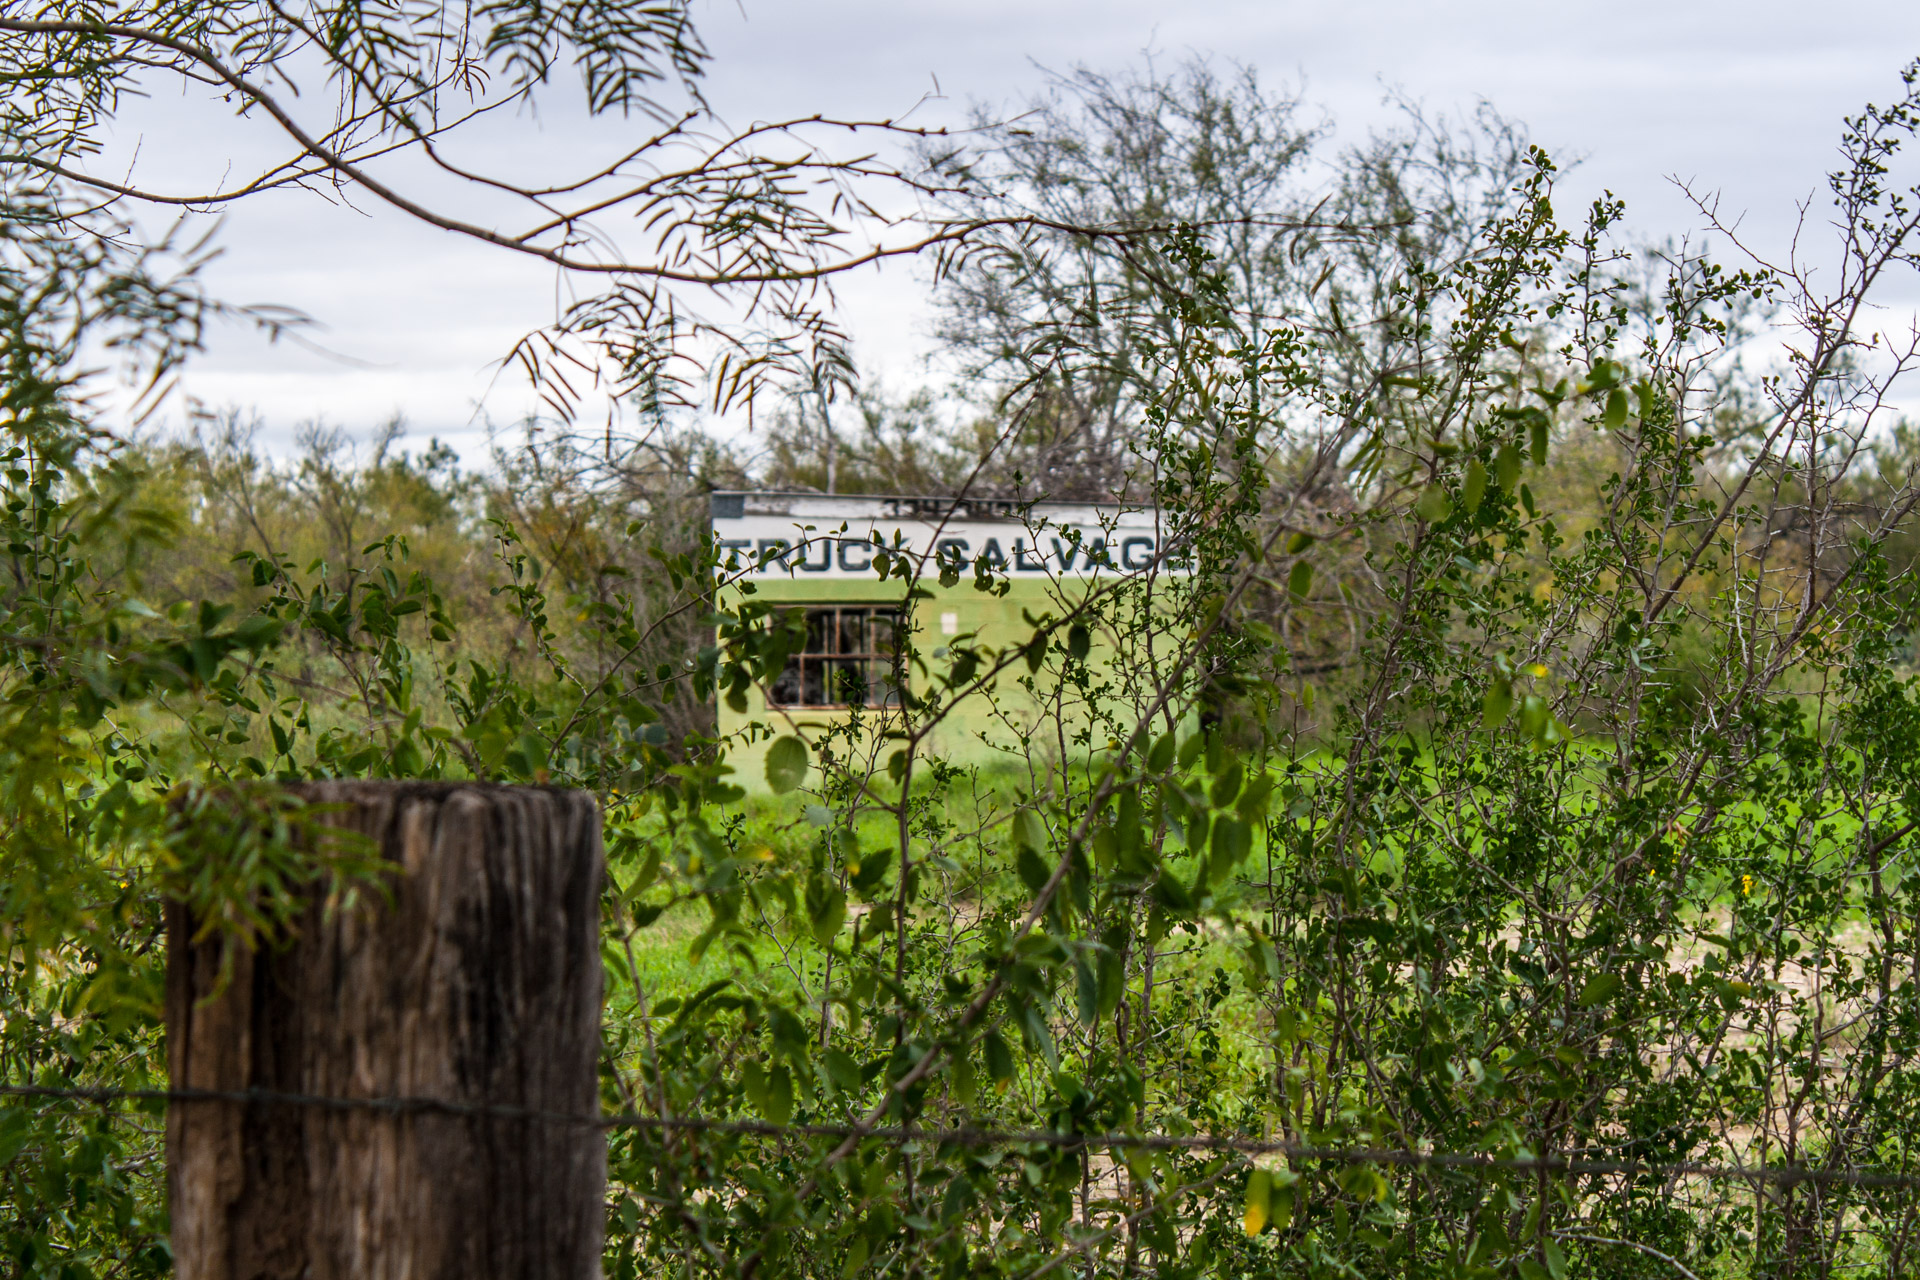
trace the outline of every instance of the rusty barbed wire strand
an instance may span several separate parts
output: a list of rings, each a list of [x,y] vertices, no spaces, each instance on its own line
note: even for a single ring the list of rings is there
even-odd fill
[[[1193,1135],[942,1127],[730,1120],[706,1117],[659,1117],[630,1112],[583,1115],[494,1103],[471,1103],[416,1096],[339,1097],[270,1090],[121,1089],[0,1084],[0,1097],[38,1098],[105,1105],[117,1102],[208,1102],[402,1114],[437,1114],[476,1119],[529,1120],[616,1129],[706,1132],[775,1138],[812,1137],[971,1147],[1036,1145],[1060,1148],[1203,1152],[1219,1151],[1251,1156],[1278,1155],[1296,1160],[1433,1169],[1548,1172],[1580,1176],[1644,1176],[1733,1180],[1776,1185],[1813,1184],[1920,1190],[1920,1175],[1795,1165],[1777,1166],[1718,1165],[1701,1162],[1656,1162],[1369,1147],[1329,1147],[1235,1135]]]

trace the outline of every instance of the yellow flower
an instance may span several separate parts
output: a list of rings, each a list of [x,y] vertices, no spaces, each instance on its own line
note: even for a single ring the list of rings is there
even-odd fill
[[[1743,874],[1740,878],[1741,894],[1746,896],[1751,894],[1754,883],[1753,877],[1749,874]]]

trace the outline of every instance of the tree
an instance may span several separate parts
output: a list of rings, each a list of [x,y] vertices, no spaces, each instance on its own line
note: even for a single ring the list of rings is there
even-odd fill
[[[305,5],[219,0],[211,4],[124,3],[93,12],[41,12],[18,6],[0,15],[0,61],[11,77],[4,118],[7,181],[17,200],[39,201],[41,223],[57,234],[86,234],[85,209],[219,209],[272,190],[303,189],[378,202],[427,225],[551,265],[579,296],[555,325],[530,335],[511,353],[559,416],[575,409],[581,380],[601,377],[643,409],[683,403],[700,376],[719,406],[751,399],[769,378],[799,371],[843,381],[849,370],[844,337],[829,313],[828,279],[852,266],[960,241],[965,229],[883,217],[872,200],[878,189],[930,192],[932,188],[871,155],[837,159],[809,139],[823,135],[921,138],[926,132],[885,121],[831,121],[812,115],[729,130],[700,97],[706,55],[683,1],[559,5],[507,0],[470,9],[439,3],[390,5],[334,0]],[[202,190],[163,175],[101,173],[110,129],[136,121],[145,96],[178,90],[230,108],[237,128],[264,135],[280,159]],[[647,136],[581,172],[522,177],[461,158],[460,145],[483,123],[548,101],[642,123]]]
[[[739,1005],[675,1004],[672,1034],[635,1055],[664,1112],[719,1094],[709,1064],[740,1055],[738,1107],[773,1124],[634,1146],[636,1167],[741,1170],[738,1195],[700,1199],[695,1222],[637,1208],[630,1272],[692,1255],[716,1275],[962,1268],[1125,1275],[1745,1274],[1831,1277],[1868,1264],[1911,1270],[1916,1079],[1920,1055],[1911,773],[1916,677],[1902,664],[1913,601],[1883,553],[1920,502],[1911,478],[1866,470],[1891,389],[1920,356],[1920,337],[1860,326],[1872,288],[1912,258],[1917,65],[1899,102],[1848,121],[1833,190],[1844,260],[1834,292],[1815,294],[1802,267],[1675,260],[1641,334],[1604,201],[1577,231],[1551,218],[1553,165],[1535,152],[1512,205],[1481,224],[1473,250],[1413,291],[1435,372],[1393,383],[1387,413],[1446,427],[1377,444],[1375,501],[1342,517],[1378,587],[1351,684],[1324,722],[1289,715],[1290,655],[1262,628],[1253,583],[1313,584],[1317,545],[1261,518],[1243,441],[1266,429],[1265,396],[1321,385],[1313,349],[1228,343],[1227,281],[1191,236],[1165,242],[1196,284],[1155,358],[1219,390],[1208,417],[1175,418],[1187,390],[1170,378],[1146,413],[1154,500],[1194,542],[1197,571],[1158,633],[1119,586],[1036,617],[1030,641],[910,650],[929,676],[863,736],[798,726],[822,752],[789,738],[775,785],[808,789],[807,825],[766,824],[767,857],[744,839],[702,945],[759,939],[781,962],[733,968]],[[1039,696],[1114,705],[1107,743],[1060,758],[1035,741],[1006,791],[952,773],[922,743],[959,697],[1013,681]],[[1799,324],[1759,405],[1723,396],[1751,306],[1780,293]],[[1245,746],[1161,718],[1228,679],[1264,717]],[[750,678],[770,678],[783,650],[773,611],[745,609],[724,634]],[[680,886],[648,899],[649,911],[715,875],[690,816]],[[1093,664],[1074,627],[1111,633],[1122,657]],[[818,1020],[774,1013],[793,986],[819,1002]],[[1210,447],[1213,423],[1237,428],[1236,448]],[[1866,480],[1884,486],[1873,506],[1849,497]],[[1535,321],[1553,341],[1516,340]]]
[[[1029,492],[1088,497],[1125,491],[1146,417],[1169,375],[1148,353],[1168,350],[1186,317],[1169,310],[1201,293],[1188,261],[1130,240],[1088,237],[1073,228],[1187,226],[1202,237],[1221,315],[1218,340],[1257,351],[1283,333],[1322,352],[1313,405],[1280,395],[1261,405],[1261,448],[1274,451],[1277,483],[1339,503],[1372,405],[1388,378],[1429,371],[1432,339],[1405,318],[1419,307],[1406,292],[1484,248],[1476,237],[1488,219],[1511,207],[1527,153],[1521,130],[1485,107],[1461,129],[1403,102],[1398,126],[1329,157],[1330,121],[1309,119],[1298,95],[1268,88],[1251,69],[1192,59],[1169,71],[1153,65],[1112,74],[1083,68],[1051,79],[1047,92],[1009,121],[981,113],[966,138],[922,144],[930,167],[964,182],[943,201],[956,215],[981,220],[1023,213],[995,243],[939,278],[940,336],[970,379],[982,379],[1003,414],[1020,417],[1019,446],[1002,455],[997,482],[1005,487],[1018,469]],[[1199,392],[1182,414],[1217,439],[1227,432]]]
[[[1000,123],[982,113],[969,136],[924,144],[926,162],[963,186],[943,206],[969,219],[1028,215],[937,279],[942,339],[996,430],[953,446],[990,457],[973,481],[1003,493],[1091,498],[1151,491],[1158,446],[1152,413],[1213,450],[1248,447],[1259,460],[1263,518],[1323,542],[1315,557],[1321,582],[1346,602],[1305,610],[1285,587],[1255,586],[1259,623],[1285,635],[1301,674],[1340,681],[1356,662],[1365,616],[1380,604],[1350,516],[1403,496],[1399,471],[1381,462],[1453,431],[1471,406],[1454,395],[1404,396],[1395,387],[1461,385],[1441,330],[1454,321],[1440,283],[1480,267],[1499,272],[1485,228],[1523,208],[1529,153],[1523,130],[1486,106],[1455,122],[1400,99],[1392,126],[1336,150],[1330,121],[1309,118],[1299,96],[1267,87],[1252,70],[1195,60],[1177,66],[1058,75],[1022,116]],[[1287,344],[1295,381],[1237,394],[1238,364],[1196,358],[1205,347],[1262,352]],[[1502,358],[1517,367],[1529,342],[1549,341],[1536,296],[1511,312],[1517,335]],[[1170,223],[1190,229],[1191,240],[1112,239],[1075,234],[1074,226],[1151,227]]]

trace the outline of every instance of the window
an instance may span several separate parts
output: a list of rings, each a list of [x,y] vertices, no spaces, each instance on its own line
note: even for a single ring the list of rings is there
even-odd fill
[[[805,610],[807,635],[803,650],[789,659],[787,666],[770,689],[769,705],[780,707],[840,708],[898,706],[899,679],[897,634],[902,616],[897,609],[871,606],[813,607]]]

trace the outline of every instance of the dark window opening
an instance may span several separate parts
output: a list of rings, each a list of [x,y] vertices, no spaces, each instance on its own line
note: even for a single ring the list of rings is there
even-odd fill
[[[807,608],[806,612],[806,642],[802,651],[792,657],[770,690],[769,702],[771,706],[818,708],[887,707],[899,705],[899,632],[902,614],[897,609],[869,606]]]

